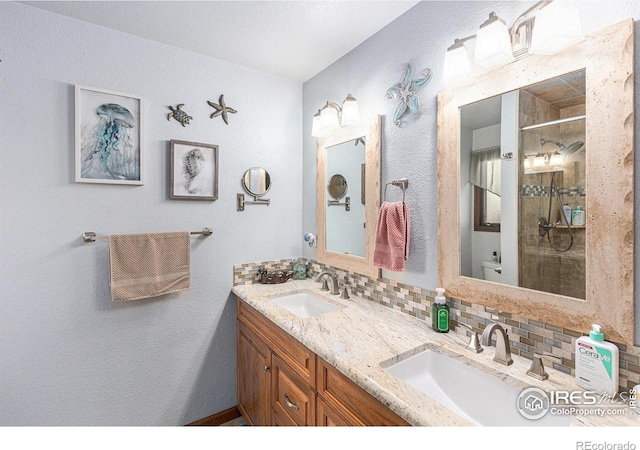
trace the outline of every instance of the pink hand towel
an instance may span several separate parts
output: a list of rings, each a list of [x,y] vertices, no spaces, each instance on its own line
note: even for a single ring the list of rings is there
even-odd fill
[[[375,266],[381,268],[399,272],[404,270],[404,262],[408,257],[410,238],[410,216],[409,207],[403,202],[398,202],[392,203],[384,202],[381,206],[378,218],[374,251],[373,262]]]

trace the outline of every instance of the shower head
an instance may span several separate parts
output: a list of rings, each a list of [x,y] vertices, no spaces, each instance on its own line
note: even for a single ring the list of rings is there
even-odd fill
[[[560,149],[560,151],[564,157],[566,157],[574,153],[580,149],[584,144],[584,142],[582,141],[577,141],[562,149]]]
[[[568,147],[561,143],[557,141],[549,139],[542,138],[540,142],[541,146],[543,146],[547,143],[552,143],[558,146],[559,150],[563,157],[566,157],[574,153],[580,149],[584,145],[584,141],[577,141],[569,145]]]

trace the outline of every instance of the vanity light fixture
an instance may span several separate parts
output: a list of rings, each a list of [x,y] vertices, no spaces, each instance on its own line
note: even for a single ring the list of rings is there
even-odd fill
[[[581,40],[583,37],[580,19],[574,0],[548,0],[538,2],[518,17],[511,28],[507,29],[506,23],[494,11],[490,14],[489,19],[482,24],[477,34],[460,39],[456,39],[445,55],[442,83],[447,89],[471,83],[474,75],[500,67],[533,54],[555,54]]]
[[[532,37],[529,53],[536,54],[552,55],[576,43],[581,40],[583,36],[580,18],[577,12],[574,0],[556,0],[546,7],[542,9],[536,14],[535,23],[535,32]]]
[[[465,40],[456,39],[453,45],[446,51],[443,71],[442,84],[449,88],[464,85],[470,83],[473,79],[474,75],[467,48],[465,46]],[[467,38],[472,40],[472,37]]]
[[[474,57],[474,63],[483,68],[489,70],[513,62],[515,59],[512,52],[510,40],[509,31],[504,20],[497,16],[495,12],[491,12],[488,20],[481,25],[476,37]]]
[[[540,153],[536,155],[534,159],[533,166],[535,168],[543,167],[546,163],[546,160],[545,155],[544,155]]]
[[[356,99],[349,93],[341,106],[333,102],[327,101],[326,105],[315,114],[313,118],[312,131],[311,135],[314,137],[325,137],[335,130],[341,127],[356,125],[360,120],[358,103]]]
[[[564,158],[563,158],[562,154],[558,151],[557,151],[550,155],[550,157],[549,162],[551,166],[561,166],[563,163]]]

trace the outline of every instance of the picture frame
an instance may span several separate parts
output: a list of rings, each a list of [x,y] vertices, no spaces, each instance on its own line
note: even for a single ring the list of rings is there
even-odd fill
[[[143,101],[141,97],[123,93],[79,85],[75,85],[75,182],[128,185],[144,185],[143,108]]]
[[[191,200],[214,201],[218,199],[218,146],[216,145],[176,140],[170,140],[170,161],[169,198],[176,200]]]

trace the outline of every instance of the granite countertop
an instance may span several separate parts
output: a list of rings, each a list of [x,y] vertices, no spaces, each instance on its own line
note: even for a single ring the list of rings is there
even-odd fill
[[[403,313],[354,295],[346,300],[319,290],[320,284],[310,280],[291,280],[282,284],[268,285],[258,284],[235,286],[231,291],[388,407],[410,424],[420,426],[474,425],[398,378],[385,371],[385,367],[430,347],[436,348],[455,356],[459,360],[520,388],[531,386],[538,387],[547,392],[554,390],[580,391],[571,375],[546,367],[550,379],[541,382],[526,375],[532,361],[517,355],[512,356],[514,363],[507,367],[492,361],[496,348],[485,348],[484,352],[477,354],[465,350],[468,339],[455,333],[437,333],[430,328],[430,324]],[[311,318],[302,319],[270,301],[274,297],[303,291],[310,290],[343,308]],[[626,404],[624,414],[615,416],[577,415],[570,426],[640,426],[640,419],[632,417]],[[606,404],[599,407],[611,406],[611,402]]]

